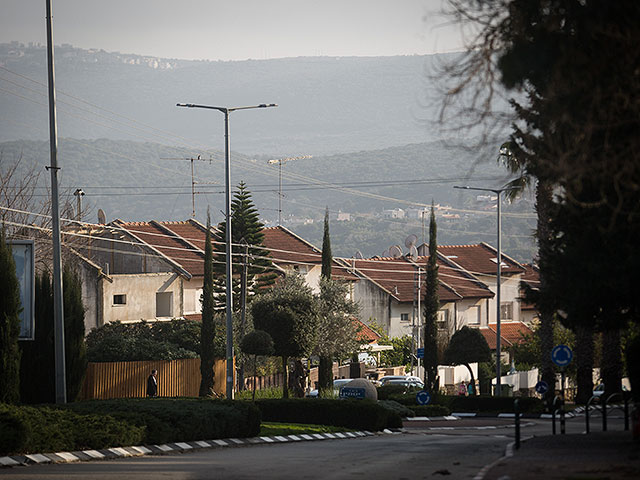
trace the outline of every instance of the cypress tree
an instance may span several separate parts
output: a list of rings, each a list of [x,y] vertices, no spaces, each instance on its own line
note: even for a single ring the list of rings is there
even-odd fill
[[[36,276],[35,289],[35,333],[33,341],[20,342],[22,356],[20,368],[20,382],[21,402],[29,404],[42,403],[55,403],[55,378],[53,296],[51,280],[47,272]]]
[[[66,264],[63,271],[63,291],[64,313],[66,381],[67,398],[69,402],[73,402],[77,397],[82,387],[87,367],[87,351],[85,341],[84,315],[85,311],[82,301],[81,282],[76,272]]]
[[[329,223],[329,211],[327,206],[326,208],[324,222],[324,228],[322,250],[322,259],[321,276],[326,279],[331,279],[332,257],[331,246],[330,242]]]
[[[318,390],[320,397],[325,392],[332,393],[333,360],[330,356],[324,355],[319,355],[318,382]],[[324,222],[324,229],[322,249],[322,256],[321,277],[326,280],[331,280],[332,255],[331,251],[329,227],[329,211],[327,206],[326,208]]]
[[[426,287],[424,311],[424,318],[425,322],[424,333],[424,357],[425,377],[424,381],[426,389],[433,394],[436,394],[439,388],[437,374],[438,359],[437,348],[437,318],[439,307],[438,287],[439,283],[438,276],[437,253],[437,227],[435,219],[434,206],[432,201],[429,229],[429,255],[426,267]]]
[[[243,242],[248,245],[247,293],[248,297],[273,285],[277,276],[271,269],[272,263],[268,257],[269,253],[264,247],[264,225],[260,222],[258,211],[253,202],[250,193],[245,184],[241,182],[234,193],[234,197],[231,206],[232,245],[233,259],[232,272],[234,279],[232,283],[233,287],[233,308],[236,312],[240,306],[240,277],[244,252]],[[215,293],[216,309],[224,308],[226,300],[225,290],[226,234],[226,220],[219,224],[214,237],[215,261],[213,265],[215,277]]]
[[[19,388],[20,378],[19,374],[20,366],[20,352],[18,346],[18,341],[20,330],[20,323],[19,314],[22,308],[21,304],[18,279],[16,273],[16,268],[10,246],[5,242],[5,234],[4,229],[0,233],[0,357],[0,402],[15,403],[19,401],[20,392]]]
[[[215,359],[214,354],[215,324],[214,277],[213,251],[211,243],[211,235],[210,214],[207,210],[207,218],[205,244],[204,271],[202,302],[202,313],[200,350],[201,364],[201,381],[199,391],[199,396],[205,397],[210,395],[214,385],[214,373],[213,368]]]

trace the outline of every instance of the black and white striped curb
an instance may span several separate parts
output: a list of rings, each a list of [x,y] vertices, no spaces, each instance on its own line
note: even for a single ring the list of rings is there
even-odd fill
[[[468,413],[452,413],[451,416],[462,418],[471,418],[475,417],[480,418],[515,418],[515,413],[497,413],[493,414],[481,413]],[[543,413],[539,414],[531,414],[523,413],[525,414],[520,414],[520,418],[533,419],[539,418],[544,419],[551,419],[553,414],[547,414]],[[566,418],[571,418],[576,416],[576,414],[572,412],[566,412],[565,415]],[[556,417],[560,416],[558,414]]]
[[[419,416],[413,417],[408,417],[402,420],[411,421],[450,421],[461,420],[457,416],[451,415],[450,416],[430,417]]]
[[[121,458],[136,456],[165,454],[179,452],[185,452],[199,449],[227,447],[263,444],[270,444],[292,442],[358,438],[377,434],[367,431],[357,431],[355,432],[348,432],[313,434],[306,434],[279,436],[266,436],[240,439],[236,438],[200,441],[170,443],[157,445],[120,447],[98,450],[86,450],[70,452],[62,452],[39,454],[20,455],[0,457],[0,467],[10,467],[24,465],[55,463],[64,463]],[[386,429],[381,433],[398,433]]]

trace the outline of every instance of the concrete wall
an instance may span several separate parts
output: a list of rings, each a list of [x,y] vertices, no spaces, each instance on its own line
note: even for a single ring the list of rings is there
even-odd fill
[[[173,293],[172,310],[166,318],[182,316],[183,299],[182,294],[182,279],[177,274],[171,273],[130,274],[112,275],[113,282],[103,282],[103,293],[104,297],[103,308],[103,315],[104,323],[115,321],[129,322],[143,320],[156,320],[156,293],[163,292],[169,292]],[[126,303],[122,305],[113,305],[114,295],[126,295]]]
[[[501,279],[501,303],[512,303],[513,313],[513,318],[508,320],[500,319],[507,321],[520,321],[520,288],[521,274],[509,275],[502,274]],[[476,275],[480,281],[486,284],[495,295],[497,291],[496,275]],[[488,319],[489,323],[495,323],[496,319],[496,297],[489,300],[489,315]]]
[[[359,318],[365,323],[370,323],[371,319],[384,328],[385,332],[389,333],[390,329],[390,296],[377,286],[367,280],[361,279],[353,284],[353,298],[360,306],[360,314]]]

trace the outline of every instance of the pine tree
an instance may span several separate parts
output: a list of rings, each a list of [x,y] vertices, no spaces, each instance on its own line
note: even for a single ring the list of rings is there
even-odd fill
[[[82,387],[87,367],[87,351],[85,341],[84,315],[85,311],[82,301],[82,295],[80,277],[66,264],[63,273],[64,318],[66,382],[67,399],[70,403],[76,399]]]
[[[233,255],[232,259],[233,289],[233,310],[237,312],[241,303],[240,293],[241,289],[240,281],[244,252],[243,242],[248,245],[247,294],[250,298],[256,293],[264,290],[273,285],[277,276],[272,270],[272,263],[268,257],[269,253],[264,247],[264,225],[260,222],[258,212],[252,200],[251,194],[242,181],[235,192],[231,207],[232,237],[231,241]],[[219,224],[214,237],[215,260],[214,264],[216,309],[224,308],[226,300],[225,290],[226,234],[226,220]]]
[[[434,206],[432,202],[429,230],[429,255],[426,268],[426,286],[424,312],[425,329],[424,334],[424,348],[425,388],[433,394],[436,394],[439,388],[437,374],[438,359],[437,342],[437,317],[439,308],[438,285],[439,287],[437,257],[437,227],[435,219]]]
[[[20,331],[20,323],[19,314],[22,308],[20,300],[19,285],[17,277],[15,264],[10,246],[5,242],[5,234],[4,229],[0,233],[0,357],[0,402],[15,403],[19,401],[20,391],[19,387],[20,379],[20,351],[18,347],[18,339]]]
[[[214,363],[215,317],[214,284],[214,275],[213,252],[211,241],[211,235],[210,214],[207,210],[207,218],[205,242],[204,272],[202,302],[202,314],[200,352],[201,362],[201,381],[199,391],[199,395],[204,397],[210,395],[214,385],[214,373],[213,369]]]

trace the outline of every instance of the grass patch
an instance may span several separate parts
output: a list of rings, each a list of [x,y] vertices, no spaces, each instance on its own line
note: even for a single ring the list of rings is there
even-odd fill
[[[306,434],[329,433],[343,432],[352,430],[342,427],[319,425],[291,423],[269,422],[262,422],[260,432],[260,436],[281,436]]]

